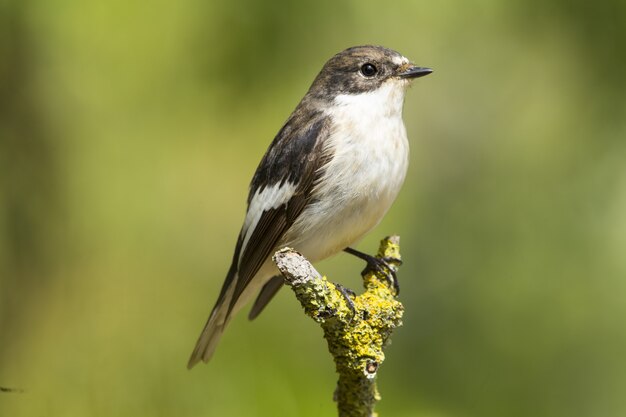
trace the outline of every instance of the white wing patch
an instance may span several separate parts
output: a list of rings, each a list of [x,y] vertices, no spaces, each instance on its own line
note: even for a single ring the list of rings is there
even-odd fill
[[[243,233],[244,237],[240,257],[245,253],[248,242],[258,223],[263,213],[264,212],[278,207],[288,202],[294,194],[296,188],[296,184],[285,182],[284,184],[278,183],[272,186],[264,187],[262,191],[257,191],[252,198],[248,208],[243,228]]]

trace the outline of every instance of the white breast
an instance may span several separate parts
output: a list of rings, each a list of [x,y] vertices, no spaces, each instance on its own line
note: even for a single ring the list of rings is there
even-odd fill
[[[323,259],[340,251],[356,242],[380,221],[395,199],[405,178],[408,162],[409,147],[402,118],[402,111],[405,87],[402,81],[390,80],[373,92],[356,95],[340,95],[335,100],[335,105],[326,110],[332,121],[332,131],[326,145],[333,157],[326,167],[325,173],[314,190],[314,202],[307,207],[285,236],[284,243],[293,246],[312,261]]]

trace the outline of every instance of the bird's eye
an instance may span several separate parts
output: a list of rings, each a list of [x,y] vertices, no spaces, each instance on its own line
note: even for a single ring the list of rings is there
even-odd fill
[[[376,67],[372,64],[371,63],[367,63],[361,66],[360,72],[366,77],[373,77],[378,71]]]

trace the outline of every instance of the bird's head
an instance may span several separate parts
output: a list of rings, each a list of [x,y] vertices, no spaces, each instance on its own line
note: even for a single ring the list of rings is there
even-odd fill
[[[312,84],[309,94],[319,98],[331,100],[340,95],[355,95],[373,92],[383,87],[399,90],[403,92],[413,79],[430,74],[432,69],[416,66],[398,52],[381,46],[366,45],[349,48],[337,54],[328,60]]]

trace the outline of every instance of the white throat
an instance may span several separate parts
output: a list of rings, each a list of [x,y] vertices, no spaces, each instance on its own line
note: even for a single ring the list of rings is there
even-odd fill
[[[379,118],[396,117],[401,118],[407,81],[391,79],[382,84],[379,88],[373,91],[359,94],[342,94],[335,97],[334,102],[335,106],[339,107],[337,110],[344,113],[349,112],[360,118]]]

